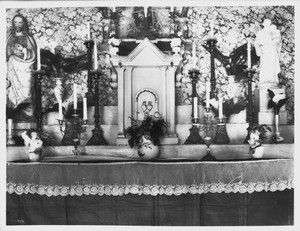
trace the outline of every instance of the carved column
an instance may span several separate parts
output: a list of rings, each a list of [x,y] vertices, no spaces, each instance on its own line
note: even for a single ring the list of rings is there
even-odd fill
[[[116,67],[117,74],[118,78],[118,137],[122,138],[126,137],[124,135],[124,117],[125,119],[124,112],[124,103],[123,105],[124,99],[124,67]]]
[[[169,70],[168,77],[167,86],[168,84],[169,106],[169,117],[170,125],[169,129],[170,135],[175,135],[175,129],[176,131],[175,124],[175,109],[176,111],[175,104],[175,75],[176,67],[174,66],[169,66],[168,69]]]

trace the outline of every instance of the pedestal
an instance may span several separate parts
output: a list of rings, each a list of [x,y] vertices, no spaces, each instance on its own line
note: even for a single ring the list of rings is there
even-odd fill
[[[267,88],[269,87],[259,87],[259,88],[255,90],[254,107],[255,112],[254,115],[254,119],[255,123],[260,124],[273,124],[275,123],[274,108],[268,109],[268,103],[270,99],[267,91],[268,89],[272,90],[275,94],[275,95],[280,94],[284,94],[285,96],[285,89],[283,88],[273,87]],[[285,108],[285,105],[283,105],[280,110],[279,115],[279,124],[287,124],[287,112]]]

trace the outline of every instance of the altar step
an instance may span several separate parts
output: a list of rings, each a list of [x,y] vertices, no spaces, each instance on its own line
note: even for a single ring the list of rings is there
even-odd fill
[[[81,161],[129,161],[127,160],[137,161],[141,160],[137,153],[137,148],[131,148],[128,146],[104,146],[79,146],[78,148],[83,154],[75,156],[73,152],[75,146],[61,146],[45,147],[43,153],[43,159],[50,161],[62,161],[66,162]],[[158,159],[171,161],[174,160],[199,160],[207,154],[206,145],[202,144],[203,145],[160,145],[160,154]],[[253,158],[249,151],[249,145],[243,144],[235,145],[229,144],[227,145],[211,145],[211,154],[219,160],[238,160],[253,159]],[[265,150],[263,158],[270,159],[285,158],[294,159],[294,144],[264,144]],[[23,146],[7,146],[7,161],[29,161],[28,157],[27,148]]]

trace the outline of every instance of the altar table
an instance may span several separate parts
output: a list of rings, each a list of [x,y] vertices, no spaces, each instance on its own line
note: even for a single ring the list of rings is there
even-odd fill
[[[293,187],[294,172],[293,159],[268,159],[261,160],[223,161],[207,162],[183,160],[179,161],[154,161],[148,162],[134,161],[87,163],[7,163],[7,225],[14,224],[64,225],[68,224],[91,225],[293,225]]]

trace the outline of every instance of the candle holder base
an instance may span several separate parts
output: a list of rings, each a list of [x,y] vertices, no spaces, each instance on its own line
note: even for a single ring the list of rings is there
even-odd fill
[[[207,151],[207,153],[203,158],[202,156],[201,161],[216,161],[217,159],[213,156],[210,154],[211,153]]]
[[[196,125],[191,125],[193,126],[189,129],[190,133],[189,137],[187,139],[184,144],[204,144],[204,142],[199,133],[199,131],[200,131],[198,126]]]
[[[101,129],[99,128],[101,127],[96,126],[92,131],[92,136],[88,142],[87,141],[87,145],[107,145],[107,143],[103,137],[103,133]]]
[[[225,121],[224,123],[222,117],[221,119],[220,117],[219,122],[217,125],[217,129],[216,134],[214,139],[214,143],[217,144],[226,144],[230,143],[230,140],[227,133]]]
[[[8,136],[6,144],[8,146],[12,146],[16,145],[16,141],[11,137],[13,136]]]

